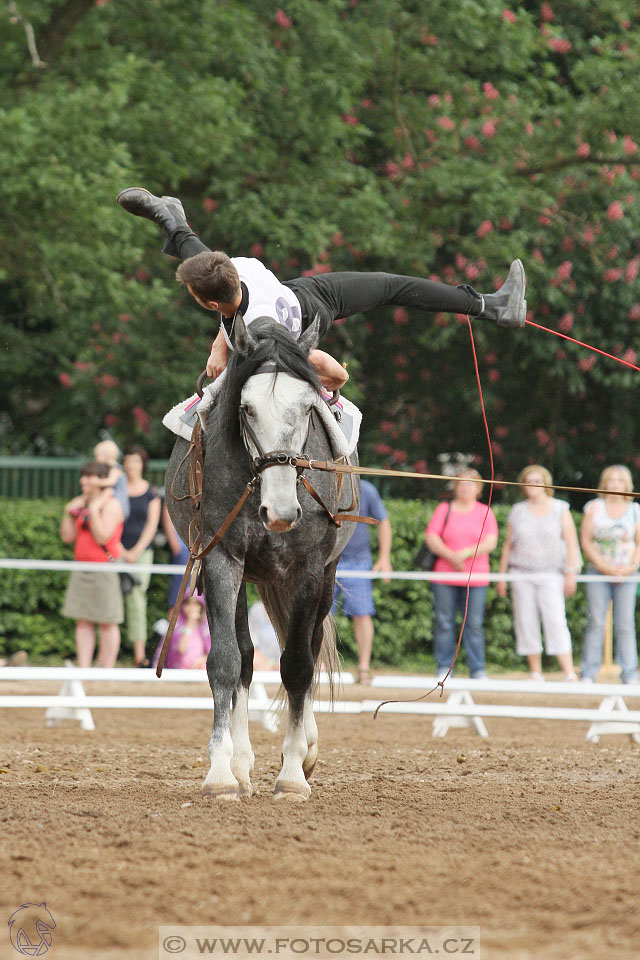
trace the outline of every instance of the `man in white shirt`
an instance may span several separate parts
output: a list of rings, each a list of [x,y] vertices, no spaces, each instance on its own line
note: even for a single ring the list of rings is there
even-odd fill
[[[127,212],[156,222],[168,234],[163,252],[183,261],[177,271],[177,277],[202,307],[222,313],[221,329],[213,343],[207,366],[209,376],[217,376],[226,366],[233,319],[239,310],[247,324],[259,316],[269,316],[286,326],[295,339],[319,315],[324,334],[335,320],[384,305],[393,305],[433,312],[451,312],[489,319],[502,326],[523,327],[526,319],[525,275],[521,260],[513,260],[506,283],[493,294],[480,294],[467,284],[456,287],[426,279],[385,273],[336,272],[282,282],[256,258],[231,258],[219,251],[213,253],[189,228],[180,199],[170,197],[157,197],[141,187],[123,189],[116,199]],[[346,373],[334,359],[321,351],[313,351],[309,357],[325,386],[334,389],[347,381]]]

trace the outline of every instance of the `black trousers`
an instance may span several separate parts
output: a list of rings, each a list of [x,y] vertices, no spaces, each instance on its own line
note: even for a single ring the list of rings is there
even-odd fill
[[[385,305],[394,305],[436,313],[447,312],[477,316],[481,311],[481,296],[469,285],[453,286],[421,278],[378,272],[336,272],[284,281],[284,284],[293,290],[301,304],[303,330],[308,327],[316,315],[321,318],[323,335],[335,320]],[[182,260],[210,250],[190,229],[179,229],[170,235],[163,250],[167,254]]]

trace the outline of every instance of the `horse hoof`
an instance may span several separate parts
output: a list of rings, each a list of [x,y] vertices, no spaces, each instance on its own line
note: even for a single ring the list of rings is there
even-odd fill
[[[314,759],[312,763],[308,767],[303,763],[303,771],[306,779],[309,780],[313,773],[316,765],[316,760]]]
[[[302,802],[308,800],[311,794],[311,788],[305,783],[305,785],[289,782],[283,783],[276,783],[274,790],[274,798],[277,800],[287,800],[297,802]]]
[[[202,796],[204,799],[227,800],[239,800],[240,794],[240,789],[239,785],[224,785],[208,784],[204,783],[202,787]]]
[[[252,786],[250,782],[239,782],[239,786],[238,791],[240,798],[248,798],[252,796],[253,791]]]

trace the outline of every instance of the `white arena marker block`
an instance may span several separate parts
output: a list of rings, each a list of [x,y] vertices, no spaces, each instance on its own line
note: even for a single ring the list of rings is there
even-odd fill
[[[618,734],[622,733],[630,736],[635,743],[640,743],[640,724],[633,724],[606,720],[592,723],[587,733],[586,740],[590,742],[598,743],[601,735]],[[604,697],[598,709],[604,713],[628,713],[628,707],[620,695]]]

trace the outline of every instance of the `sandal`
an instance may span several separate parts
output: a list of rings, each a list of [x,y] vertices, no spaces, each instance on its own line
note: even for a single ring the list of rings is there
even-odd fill
[[[372,682],[371,672],[367,669],[359,669],[358,674],[358,684],[366,686],[371,686]]]
[[[133,668],[146,668],[150,667],[150,660],[145,656],[142,660],[138,661],[134,661]]]

